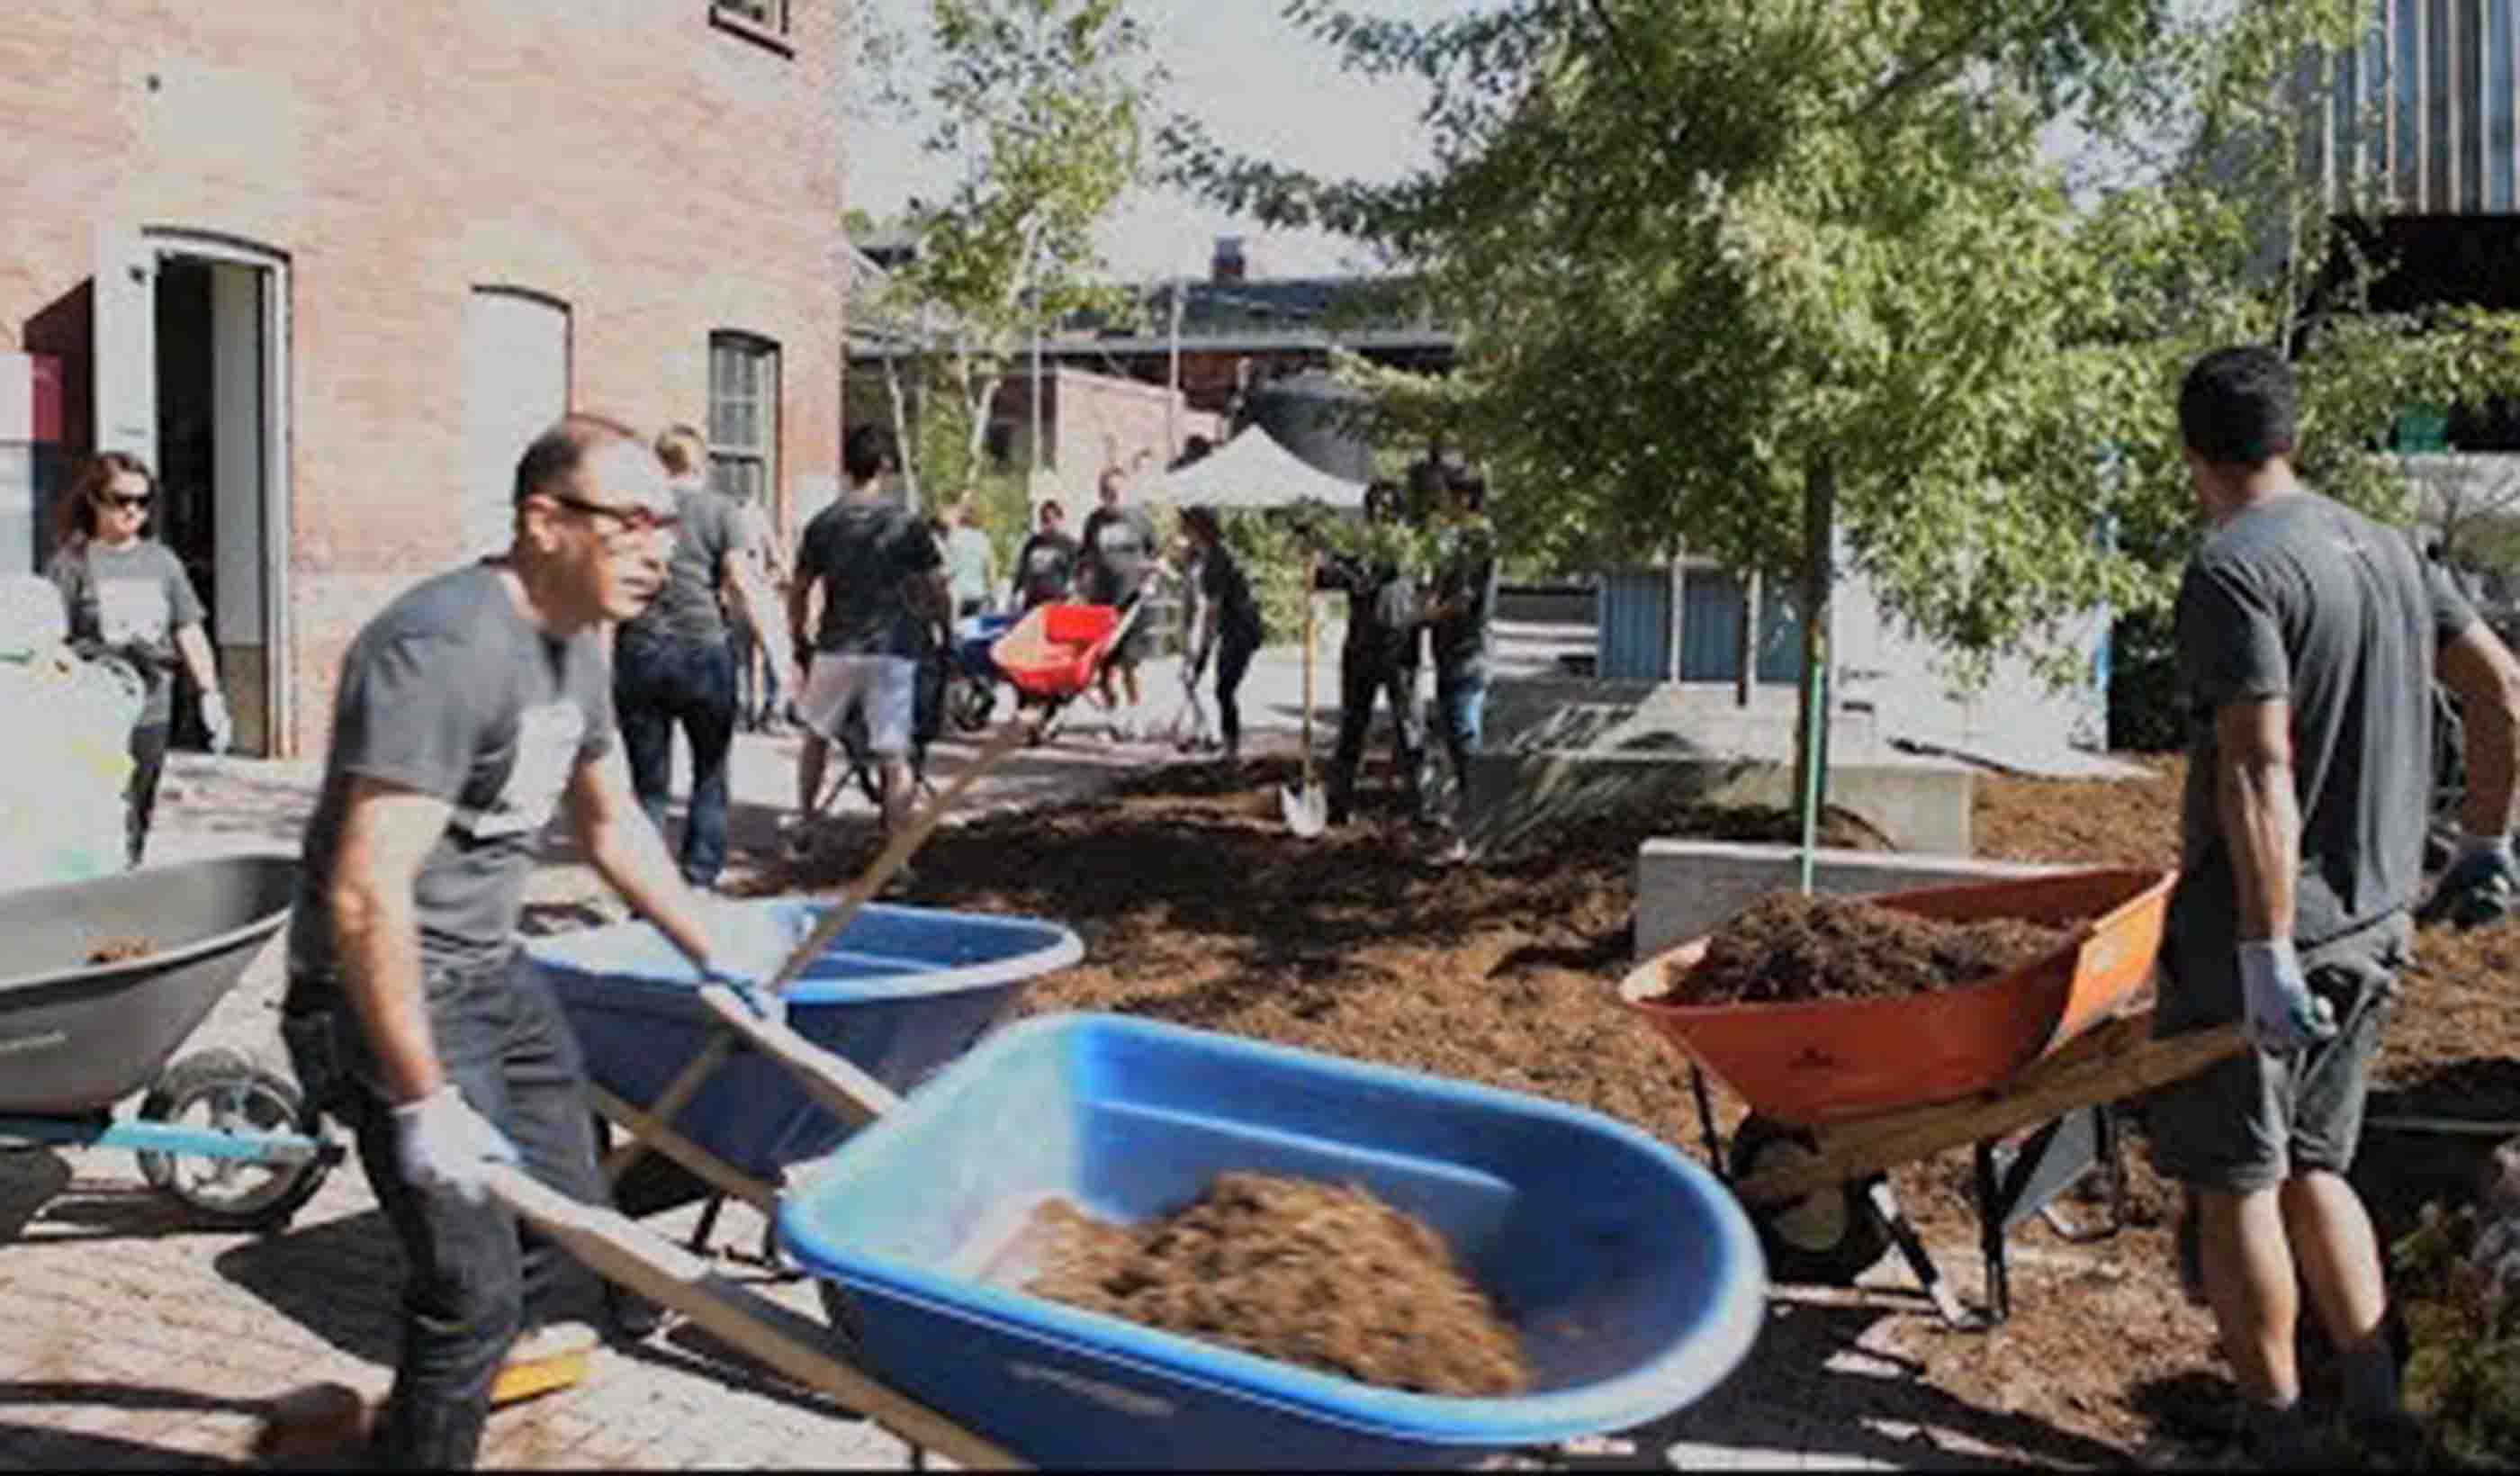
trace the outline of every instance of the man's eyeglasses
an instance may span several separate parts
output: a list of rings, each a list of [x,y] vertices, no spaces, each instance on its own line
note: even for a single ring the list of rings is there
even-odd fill
[[[612,532],[631,538],[646,538],[674,533],[679,527],[680,515],[670,513],[660,514],[645,507],[601,504],[555,492],[547,492],[546,496],[563,507],[593,518],[610,519]]]
[[[135,495],[104,494],[98,500],[103,507],[127,511],[146,511],[153,500],[152,494]]]

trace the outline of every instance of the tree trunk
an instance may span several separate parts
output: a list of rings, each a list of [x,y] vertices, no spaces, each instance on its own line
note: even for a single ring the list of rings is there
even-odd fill
[[[1795,738],[1795,794],[1798,807],[1817,782],[1816,804],[1825,805],[1828,749],[1827,686],[1829,594],[1833,578],[1831,537],[1834,521],[1835,481],[1833,468],[1824,456],[1808,469],[1804,501],[1804,552],[1801,586],[1803,657]]]
[[[914,513],[920,512],[922,505],[917,450],[899,376],[895,354],[887,350],[884,359],[885,377],[892,414],[895,441],[910,509]]]

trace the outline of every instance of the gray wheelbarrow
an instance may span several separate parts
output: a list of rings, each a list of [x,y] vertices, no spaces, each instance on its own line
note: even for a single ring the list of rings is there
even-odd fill
[[[287,919],[297,870],[293,856],[252,853],[0,893],[0,935],[11,943],[0,980],[0,1148],[51,1145],[133,1149],[145,1181],[220,1228],[280,1229],[315,1193],[343,1149],[326,1140],[294,1082],[237,1051],[213,1047],[168,1062]],[[116,1117],[114,1104],[145,1091],[137,1117]]]

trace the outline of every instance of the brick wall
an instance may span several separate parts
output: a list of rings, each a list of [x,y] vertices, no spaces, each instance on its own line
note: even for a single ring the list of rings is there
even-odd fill
[[[1040,496],[1062,496],[1070,507],[1090,506],[1102,468],[1113,464],[1142,474],[1161,471],[1192,434],[1221,440],[1220,417],[1189,409],[1180,397],[1160,384],[1067,368],[1046,368],[1043,378],[1043,418],[1050,454]],[[999,387],[992,418],[1012,427],[1015,463],[1022,466],[1030,431],[1031,393],[1029,377],[1018,371]],[[1167,404],[1175,406],[1169,427],[1172,440],[1167,442]]]
[[[16,0],[0,42],[0,343],[65,356],[72,441],[89,441],[89,290],[98,225],[202,233],[285,257],[290,287],[291,674],[295,709],[284,751],[316,752],[325,738],[334,668],[356,626],[396,591],[459,559],[466,473],[464,321],[473,286],[521,287],[568,305],[573,403],[650,425],[676,419],[705,425],[709,333],[743,330],[781,345],[781,504],[812,499],[837,472],[842,167],[838,109],[847,49],[842,0],[794,0],[787,53],[712,23],[707,0],[436,0],[425,6],[269,0],[254,5]]]

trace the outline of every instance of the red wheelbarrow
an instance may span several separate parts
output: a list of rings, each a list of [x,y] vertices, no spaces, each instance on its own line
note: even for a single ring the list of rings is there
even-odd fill
[[[1891,1196],[1884,1170],[1954,1147],[1975,1144],[1981,1245],[1988,1263],[1988,1323],[2009,1314],[2003,1248],[2009,1229],[2037,1215],[2070,1240],[2102,1239],[2124,1226],[2125,1186],[2112,1103],[2194,1073],[2244,1047],[2237,1025],[2153,1042],[2151,1008],[2137,1004],[2150,980],[2176,872],[2090,870],[2014,880],[1879,894],[1870,903],[1947,921],[2017,918],[2070,929],[2051,952],[1981,984],[1909,997],[1731,1006],[1688,1005],[1688,972],[1704,958],[1710,939],[1690,939],[1636,966],[1619,986],[1624,1004],[1686,1055],[1708,1156],[1751,1213],[1778,1279],[1848,1284],[1896,1245],[1949,1320],[1971,1325]],[[2096,1230],[2067,1225],[2049,1201],[2093,1167],[2107,1174],[2112,1216]],[[1726,1147],[1716,1129],[1706,1076],[1720,1080],[1750,1109]],[[2018,1145],[2005,1136],[2035,1128]]]
[[[1018,713],[1029,706],[1047,709],[1035,730],[1035,743],[1043,739],[1066,704],[1088,690],[1101,675],[1102,667],[1138,620],[1144,600],[1133,600],[1124,605],[1056,603],[1036,606],[990,646],[990,660],[1016,690]]]

